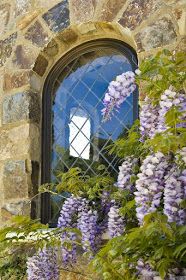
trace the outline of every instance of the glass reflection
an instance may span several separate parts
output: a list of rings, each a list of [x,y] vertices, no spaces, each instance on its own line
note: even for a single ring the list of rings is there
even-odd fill
[[[70,118],[70,122],[69,127],[70,133],[69,137],[70,149],[70,156],[76,157],[80,157],[84,159],[89,159],[90,155],[90,134],[91,130],[90,125],[90,121],[86,112],[78,108],[73,108],[71,109]]]
[[[122,104],[121,108],[110,121],[103,123],[102,120],[101,110],[103,107],[102,100],[110,82],[118,75],[132,69],[131,65],[125,56],[118,53],[112,54],[111,50],[104,50],[104,53],[95,52],[81,57],[65,69],[68,73],[67,77],[62,77],[60,86],[58,88],[54,97],[52,110],[53,112],[53,140],[51,172],[52,181],[56,182],[58,179],[57,175],[62,172],[67,170],[72,167],[79,167],[85,171],[87,175],[96,175],[97,168],[100,164],[104,164],[108,169],[111,175],[115,177],[117,176],[119,162],[118,158],[109,156],[105,148],[115,140],[124,135],[133,123],[133,97],[131,96]],[[58,212],[55,208],[58,206],[60,210],[59,202],[54,201],[53,212],[53,218],[58,217]]]

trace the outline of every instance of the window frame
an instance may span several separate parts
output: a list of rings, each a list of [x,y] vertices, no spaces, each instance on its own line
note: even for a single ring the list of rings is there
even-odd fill
[[[86,42],[74,48],[68,52],[55,64],[50,72],[46,78],[43,90],[42,105],[42,126],[41,149],[41,184],[50,183],[51,181],[50,175],[51,173],[51,162],[52,140],[52,95],[54,92],[54,86],[57,76],[74,60],[78,58],[78,57],[91,51],[94,51],[99,48],[106,47],[120,51],[129,61],[134,72],[137,67],[138,62],[137,55],[134,49],[129,45],[121,40],[113,39],[107,39],[98,39]],[[50,219],[51,208],[50,201],[50,193],[41,194],[41,223],[45,224],[49,223]],[[134,120],[138,118],[138,90],[137,88],[133,97],[133,118]],[[55,225],[50,224],[51,228]]]

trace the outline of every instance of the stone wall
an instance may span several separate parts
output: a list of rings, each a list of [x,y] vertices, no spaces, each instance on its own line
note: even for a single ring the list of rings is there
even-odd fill
[[[115,38],[126,42],[137,50],[139,60],[157,52],[160,48],[179,49],[184,49],[185,37],[185,0],[62,0],[0,0],[0,21],[1,25],[0,32],[0,192],[0,226],[4,223],[13,215],[21,213],[26,214],[30,212],[29,198],[35,194],[40,180],[40,167],[41,127],[41,111],[42,89],[47,75],[54,64],[69,50],[75,46],[87,41],[98,38]]]

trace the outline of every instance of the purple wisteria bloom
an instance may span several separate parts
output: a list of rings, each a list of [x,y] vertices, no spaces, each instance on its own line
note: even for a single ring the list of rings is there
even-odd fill
[[[170,86],[169,89],[165,90],[165,92],[161,95],[160,106],[158,121],[158,125],[157,132],[161,133],[162,132],[169,128],[165,122],[165,116],[166,114],[173,106],[178,107],[180,112],[182,112],[186,110],[186,95],[180,92],[175,92],[172,86]],[[186,124],[184,123],[176,125],[179,127],[186,127]],[[183,119],[185,119],[186,115],[185,113],[183,116]]]
[[[186,187],[186,170],[180,171],[177,165],[175,164],[174,164],[165,178],[164,199],[164,214],[167,215],[169,223],[170,222],[175,222],[179,225],[184,224],[186,223],[186,209],[184,209],[181,205],[181,204],[186,197],[185,193]]]
[[[80,230],[82,235],[82,245],[85,252],[94,252],[96,248],[96,242],[97,226],[97,222],[98,216],[97,211],[93,210],[89,205],[88,201],[85,199],[83,199],[83,203],[80,205],[79,209],[77,226]]]
[[[125,223],[124,219],[119,213],[119,207],[116,205],[115,205],[111,207],[109,212],[108,215],[108,228],[109,234],[111,238],[122,235],[124,233],[125,227]]]
[[[125,160],[119,168],[119,172],[118,176],[117,185],[120,189],[124,190],[128,190],[132,192],[134,191],[134,184],[131,184],[131,177],[133,174],[133,168],[137,163],[137,159],[136,159],[132,157],[126,157]]]
[[[168,162],[165,156],[162,153],[158,152],[147,156],[143,162],[140,169],[141,173],[137,175],[139,179],[136,182],[136,187],[137,191],[135,192],[136,210],[138,220],[141,225],[145,215],[152,212],[156,211],[160,204],[160,199],[161,201],[164,185],[164,177],[167,171],[168,166]]]
[[[60,212],[60,216],[58,220],[58,226],[62,229],[69,228],[73,228],[77,227],[77,221],[78,209],[82,201],[81,197],[76,197],[72,195],[71,197],[66,199],[64,203]],[[72,232],[66,232],[62,233],[61,238],[62,243],[65,242],[69,242],[71,246],[63,246],[62,244],[62,257],[64,264],[68,264],[70,262],[75,262],[76,260],[76,245],[74,241],[76,240],[76,234]],[[75,218],[76,215],[76,220]]]
[[[143,263],[145,262],[141,259],[139,261],[138,259],[136,270],[137,268],[137,274],[140,275],[141,278],[139,279],[154,280],[154,277],[158,275],[158,273],[152,270],[151,266],[147,263]]]
[[[43,248],[45,249],[41,250],[37,253],[31,257],[28,258],[27,263],[27,270],[28,280],[59,280],[59,269],[57,261],[57,251],[53,248]]]
[[[177,94],[173,89],[171,86],[169,89],[165,90],[165,92],[161,95],[160,102],[160,107],[158,121],[158,125],[157,132],[161,133],[162,132],[166,130],[168,128],[165,122],[165,116],[168,111],[174,106],[176,105],[177,106],[180,102],[180,101]]]
[[[110,119],[112,114],[113,114],[113,111],[119,109],[120,105],[126,100],[126,98],[130,96],[132,92],[134,92],[136,88],[135,79],[135,74],[131,71],[129,71],[117,76],[115,81],[110,82],[108,89],[106,93],[103,101],[104,107],[104,109],[102,109],[103,120],[105,121]]]
[[[146,138],[153,138],[157,132],[158,121],[159,111],[159,105],[152,105],[152,101],[148,98],[146,97],[141,108],[139,116],[140,120],[140,127],[141,139],[142,143]]]

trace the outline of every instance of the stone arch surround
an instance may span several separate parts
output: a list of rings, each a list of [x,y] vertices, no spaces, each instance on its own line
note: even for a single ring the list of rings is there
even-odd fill
[[[52,0],[48,1],[34,0],[16,0],[12,1],[4,0],[0,6],[0,17],[2,17],[2,28],[0,34],[0,125],[0,206],[1,210],[0,225],[7,221],[11,216],[19,213],[28,214],[30,210],[29,198],[37,192],[37,186],[40,180],[40,157],[41,135],[41,101],[44,82],[53,65],[67,52],[76,46],[92,39],[105,38],[117,39],[127,43],[137,51],[139,60],[148,56],[165,47],[171,49],[184,49],[185,32],[184,27],[185,3],[181,0],[147,0],[72,0],[66,1]]]

